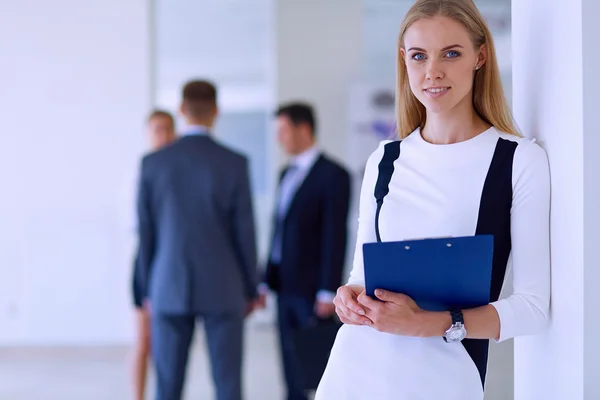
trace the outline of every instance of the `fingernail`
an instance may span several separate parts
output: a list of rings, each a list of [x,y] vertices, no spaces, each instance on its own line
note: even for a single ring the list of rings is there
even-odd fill
[[[363,315],[366,313],[361,309],[360,309],[357,311],[359,315]]]
[[[370,321],[366,321],[365,320],[364,325],[370,326],[371,324],[371,322]]]
[[[377,289],[376,291],[376,295],[383,295],[384,293],[384,291],[380,289]]]

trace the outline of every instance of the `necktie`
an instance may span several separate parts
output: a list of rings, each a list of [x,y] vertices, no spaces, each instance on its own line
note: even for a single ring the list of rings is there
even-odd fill
[[[270,261],[273,264],[280,264],[282,259],[283,230],[285,218],[294,195],[297,188],[297,180],[299,169],[298,167],[292,165],[287,169],[280,186],[280,190],[276,216],[276,223],[271,256]]]

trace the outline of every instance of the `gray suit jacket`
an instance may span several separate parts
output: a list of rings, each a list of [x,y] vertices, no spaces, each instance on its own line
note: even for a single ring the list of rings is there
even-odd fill
[[[248,300],[255,298],[257,283],[255,234],[247,158],[217,143],[208,136],[194,135],[184,137],[168,147],[146,156],[142,162],[138,202],[139,242],[138,271],[142,296],[150,300],[153,312],[169,314],[196,314],[206,312],[240,312]]]

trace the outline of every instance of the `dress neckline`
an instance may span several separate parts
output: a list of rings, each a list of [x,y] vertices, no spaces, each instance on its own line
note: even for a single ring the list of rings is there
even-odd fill
[[[493,126],[469,139],[454,143],[446,144],[434,144],[429,142],[424,139],[422,135],[421,128],[417,128],[410,136],[414,136],[416,141],[423,145],[435,150],[448,150],[468,148],[480,144],[478,143],[485,140],[496,131]]]

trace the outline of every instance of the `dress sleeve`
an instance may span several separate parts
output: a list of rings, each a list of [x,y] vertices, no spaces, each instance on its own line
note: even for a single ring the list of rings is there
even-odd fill
[[[392,141],[382,141],[378,148],[372,153],[367,162],[362,183],[359,202],[359,209],[358,226],[356,243],[353,264],[348,283],[348,285],[356,285],[365,286],[365,281],[363,255],[363,244],[377,241],[375,230],[376,201],[374,195],[374,190],[378,175],[378,165],[384,154],[384,145]]]
[[[516,148],[513,166],[513,198],[511,212],[511,228],[513,283],[513,293],[508,297],[492,303],[500,316],[500,342],[517,336],[537,334],[545,328],[549,318],[550,284],[550,177],[548,161],[545,151],[535,143],[523,142]]]

